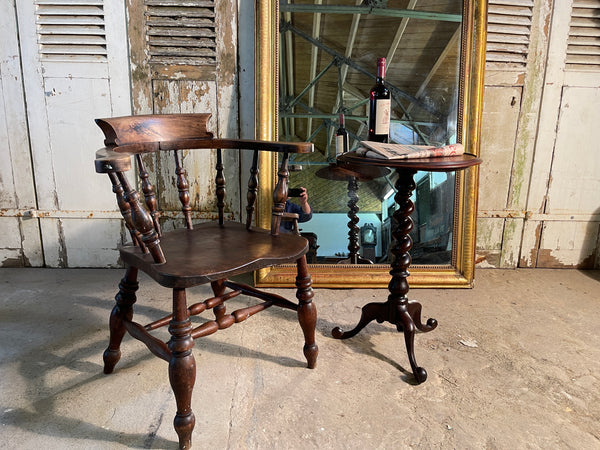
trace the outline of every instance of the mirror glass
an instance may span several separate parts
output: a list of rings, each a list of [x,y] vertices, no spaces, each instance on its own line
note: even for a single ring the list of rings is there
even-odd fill
[[[368,133],[369,92],[376,82],[377,58],[386,58],[385,84],[391,92],[390,142],[439,146],[460,141],[459,119],[460,115],[461,31],[463,5],[461,0],[312,0],[300,1],[282,0],[279,4],[279,92],[278,119],[279,141],[309,141],[315,144],[315,152],[308,155],[294,155],[290,162],[290,187],[305,187],[313,213],[311,219],[298,225],[311,244],[307,262],[314,264],[389,264],[394,188],[393,172],[383,170],[354,180],[335,171],[336,135],[343,119],[350,150],[356,149]],[[453,259],[457,179],[454,173],[419,173],[415,177],[416,186],[412,199],[415,204],[412,254],[413,264],[451,266]]]
[[[256,78],[256,135],[258,139],[314,142],[316,150],[314,154],[294,157],[290,179],[291,187],[306,187],[314,217],[299,225],[312,246],[308,255],[313,286],[337,288],[386,287],[390,279],[389,251],[391,238],[394,176],[385,171],[368,173],[354,179],[331,169],[335,156],[335,137],[342,112],[351,150],[366,138],[368,96],[375,82],[377,58],[387,58],[386,82],[391,91],[391,137],[394,142],[439,145],[460,142],[467,153],[478,155],[483,93],[487,6],[487,0],[256,0],[255,74]],[[415,176],[414,203],[410,280],[411,287],[472,287],[474,273],[476,213],[479,172],[478,166],[448,174],[419,173]],[[270,225],[271,192],[275,184],[277,157],[262,158],[257,221],[263,228]],[[294,286],[295,269],[292,264],[256,271],[256,286]]]

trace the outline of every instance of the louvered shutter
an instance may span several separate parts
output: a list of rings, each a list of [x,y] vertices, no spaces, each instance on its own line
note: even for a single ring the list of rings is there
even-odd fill
[[[40,56],[44,60],[105,61],[107,57],[105,23],[103,0],[37,0],[35,4],[37,17],[36,21]]]
[[[526,67],[529,50],[533,6],[534,0],[489,0],[488,13],[487,48],[486,58],[487,68],[503,70],[510,69],[522,69]]]
[[[197,66],[202,65],[213,65],[217,63],[215,20],[215,0],[145,0],[146,28],[146,39],[150,64],[169,64]]]
[[[566,70],[600,71],[600,0],[574,0],[572,8],[571,19],[569,30],[566,64]]]

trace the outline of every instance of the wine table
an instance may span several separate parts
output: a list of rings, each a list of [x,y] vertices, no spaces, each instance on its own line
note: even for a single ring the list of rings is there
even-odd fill
[[[410,198],[415,187],[414,176],[418,171],[443,172],[462,170],[481,163],[481,159],[469,154],[451,157],[399,160],[387,160],[362,157],[353,152],[349,152],[338,157],[339,164],[352,164],[358,172],[360,168],[385,167],[395,169],[398,176],[395,186],[397,192],[394,199],[398,207],[393,216],[398,225],[392,233],[394,242],[391,247],[393,258],[390,271],[391,279],[388,285],[389,295],[386,301],[381,303],[375,302],[364,305],[358,324],[352,330],[344,331],[338,326],[331,331],[335,339],[346,339],[354,336],[373,320],[381,323],[385,321],[395,325],[399,332],[403,332],[408,356],[413,374],[419,384],[427,380],[427,371],[417,365],[414,353],[414,338],[416,329],[426,333],[437,328],[437,321],[430,317],[424,325],[421,321],[421,304],[416,301],[409,301],[407,296],[409,289],[408,277],[411,260],[410,251],[412,247],[412,240],[409,234],[413,227],[411,215],[415,208]]]
[[[336,181],[347,181],[347,187],[349,200],[347,205],[349,209],[348,216],[349,220],[348,225],[349,230],[348,235],[349,243],[348,247],[349,253],[349,257],[345,260],[339,262],[339,264],[372,264],[372,261],[361,257],[358,252],[360,248],[358,234],[360,229],[357,225],[359,221],[357,214],[359,210],[357,203],[359,198],[358,193],[358,182],[369,181],[389,174],[389,170],[383,167],[367,166],[355,166],[351,164],[343,163],[338,164],[332,164],[317,171],[316,176],[324,179]]]

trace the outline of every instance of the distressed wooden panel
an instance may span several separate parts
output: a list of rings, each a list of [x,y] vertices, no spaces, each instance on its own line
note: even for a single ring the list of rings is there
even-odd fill
[[[539,245],[540,245],[543,221],[537,220],[528,220],[524,222],[523,235],[520,258],[519,263],[519,267],[533,268],[536,267]]]
[[[477,268],[496,267],[500,267],[500,256],[502,248],[502,238],[504,226],[504,218],[483,218],[479,217],[477,221],[476,259]]]
[[[121,267],[117,249],[118,245],[122,243],[125,238],[122,221],[118,219],[62,219],[62,228],[64,235],[64,244],[66,259],[64,267]]]
[[[537,268],[572,268],[589,269],[593,268],[597,258],[599,222],[574,222],[546,221],[543,226],[536,265]]]
[[[102,145],[102,135],[93,122],[94,118],[130,112],[129,81],[127,74],[127,60],[124,9],[118,2],[105,2],[101,0],[24,0],[16,3],[21,47],[23,74],[33,166],[36,184],[38,219],[44,250],[44,264],[51,267],[68,267],[70,242],[82,239],[89,239],[89,250],[80,252],[81,257],[90,259],[84,266],[92,266],[97,259],[94,253],[95,235],[69,228],[62,217],[79,212],[93,218],[96,211],[115,210],[115,202],[108,181],[95,173],[93,166],[94,151]],[[35,221],[22,219],[21,230],[29,227]],[[113,261],[117,254],[113,249]],[[102,220],[95,226],[101,227]]]
[[[509,218],[511,217],[505,219],[502,239],[502,248],[499,268],[515,268],[518,264],[521,251],[522,233],[524,222],[523,218]]]
[[[485,125],[482,130],[481,143],[481,154],[483,161],[480,171],[479,210],[502,210],[506,208],[511,180],[510,176],[513,164],[513,155],[521,102],[521,95],[522,89],[518,87],[500,87],[486,86],[484,94],[483,116],[482,120]]]
[[[200,0],[183,2],[176,0],[167,1],[163,0],[145,0],[146,29],[148,52],[151,64],[170,65],[215,65],[218,60],[218,54],[216,48],[217,39],[215,17],[215,0]]]
[[[600,87],[564,87],[560,110],[552,166],[552,176],[548,191],[545,213],[549,214],[582,213],[600,213],[600,157],[598,151],[598,142],[600,142]],[[600,72],[597,79],[600,83]]]
[[[110,115],[111,108],[110,87],[107,79],[54,78],[44,80],[45,84],[47,113],[49,118],[60,118],[60,120],[51,120],[48,125],[53,164],[53,174],[56,185],[56,192],[52,193],[57,200],[59,209],[72,210],[88,210],[92,209],[112,210],[116,208],[114,197],[107,184],[107,177],[96,174],[93,163],[94,151],[102,146],[103,138],[102,132],[92,120],[100,115]],[[37,167],[37,171],[47,171],[46,167]]]
[[[23,251],[21,241],[21,232],[19,224],[19,219],[14,217],[0,217],[0,228],[2,231],[0,239],[0,267],[22,267],[25,265],[23,259]]]
[[[0,18],[0,139],[2,145],[0,152],[0,216],[8,209],[26,211],[36,207],[36,196],[33,175],[23,88],[23,83],[15,7],[13,2],[5,3]],[[2,217],[0,223],[0,266],[20,265],[25,266],[39,266],[43,264],[43,258],[38,219],[14,217]]]
[[[236,31],[236,11],[231,8],[231,3],[223,0],[192,0],[184,2],[173,0],[132,0],[128,3],[134,106],[135,113],[180,113],[207,112],[212,113],[208,129],[219,137],[235,137],[239,134],[236,63],[237,36]],[[214,188],[208,186],[214,182],[216,158],[215,152],[197,151],[183,151],[182,156],[190,187],[191,207],[195,210],[209,215],[217,210]],[[176,174],[173,154],[145,155],[147,167],[156,184],[161,210],[172,211],[180,209],[177,190],[173,183]],[[239,156],[236,152],[227,151],[223,153],[227,187],[226,212],[236,219],[241,218]],[[165,229],[181,225],[169,219],[164,222]],[[247,180],[241,180],[243,187]]]

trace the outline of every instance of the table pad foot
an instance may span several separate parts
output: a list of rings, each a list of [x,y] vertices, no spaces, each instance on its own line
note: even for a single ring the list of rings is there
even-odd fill
[[[386,321],[395,325],[398,331],[404,334],[407,352],[413,374],[418,383],[424,382],[427,378],[427,373],[425,369],[417,365],[414,353],[414,337],[416,329],[422,332],[428,332],[433,330],[437,327],[438,323],[435,319],[429,318],[424,325],[421,320],[421,314],[422,308],[421,304],[415,301],[408,301],[404,298],[399,300],[391,299],[382,303],[369,303],[363,307],[360,319],[358,323],[353,329],[346,331],[339,327],[332,329],[332,336],[337,339],[345,339],[353,337],[372,321],[375,320],[379,323]]]

